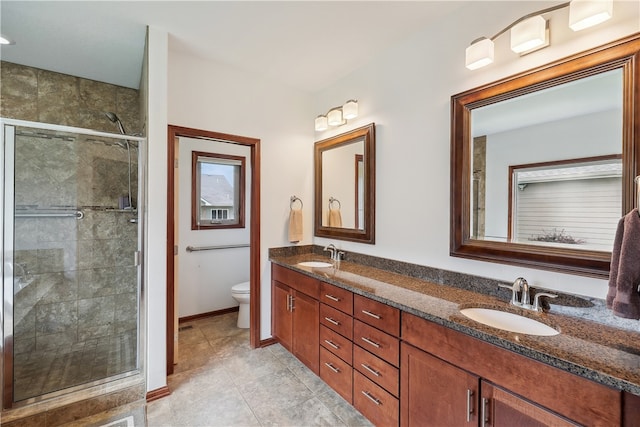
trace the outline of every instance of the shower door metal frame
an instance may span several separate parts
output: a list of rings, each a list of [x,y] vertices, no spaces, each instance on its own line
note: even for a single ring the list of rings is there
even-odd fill
[[[144,380],[145,376],[145,365],[144,361],[146,329],[146,313],[144,301],[145,253],[144,245],[146,233],[145,211],[146,201],[146,138],[98,131],[89,129],[4,118],[0,117],[0,141],[3,147],[0,151],[0,165],[3,165],[2,187],[0,191],[2,206],[0,213],[3,223],[0,239],[2,246],[3,259],[0,268],[2,279],[2,304],[0,304],[0,325],[2,329],[2,338],[0,344],[1,367],[0,372],[0,387],[2,395],[2,406],[0,410],[6,410],[86,389],[90,387],[137,376]],[[14,224],[15,170],[14,166],[16,127],[26,127],[34,129],[72,133],[84,136],[93,136],[138,142],[138,204],[137,208],[138,228],[137,281],[138,285],[137,368],[134,370],[73,386],[16,402],[13,401],[13,331],[14,277],[12,269],[6,267],[12,265],[14,256]]]

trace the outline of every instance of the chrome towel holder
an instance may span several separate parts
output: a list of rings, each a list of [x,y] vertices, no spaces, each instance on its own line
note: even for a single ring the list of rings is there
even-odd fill
[[[330,210],[333,208],[333,204],[334,202],[338,204],[338,209],[341,209],[341,204],[339,200],[333,197],[331,197],[330,196],[328,205]]]
[[[303,203],[301,199],[294,195],[290,197],[290,209],[293,210],[294,204],[296,201],[300,202],[300,209],[304,208],[303,207]]]

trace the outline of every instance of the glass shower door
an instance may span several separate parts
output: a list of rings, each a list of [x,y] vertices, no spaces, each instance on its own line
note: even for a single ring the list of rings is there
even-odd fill
[[[138,141],[79,132],[17,126],[5,133],[5,164],[9,166],[5,174],[5,215],[12,212],[12,218],[5,219],[5,251],[5,269],[12,269],[12,290],[5,282],[4,378],[11,378],[11,390],[4,389],[4,405],[33,400],[52,393],[73,391],[84,386],[137,373],[140,368],[139,358],[140,276],[138,261],[139,248],[138,199]]]

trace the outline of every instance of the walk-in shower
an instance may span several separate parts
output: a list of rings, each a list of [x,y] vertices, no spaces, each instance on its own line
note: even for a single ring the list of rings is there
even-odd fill
[[[4,165],[3,188],[3,304],[2,308],[3,408],[9,408],[111,381],[141,374],[141,324],[142,274],[140,260],[142,245],[141,200],[144,139],[75,128],[12,120],[1,119],[3,149],[0,159]]]

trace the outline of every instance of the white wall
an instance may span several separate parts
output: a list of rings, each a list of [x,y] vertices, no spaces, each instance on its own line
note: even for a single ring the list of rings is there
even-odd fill
[[[261,287],[261,339],[271,337],[270,323],[270,266],[268,262],[268,247],[289,246],[287,231],[291,195],[297,195],[304,203],[304,237],[299,245],[312,243],[313,173],[313,120],[316,115],[311,107],[311,95],[275,82],[219,64],[205,61],[177,52],[169,51],[169,93],[168,116],[171,124],[261,139]]]
[[[450,97],[455,94],[515,74],[640,31],[639,2],[615,2],[614,17],[602,25],[576,33],[568,29],[568,9],[563,9],[550,16],[551,46],[521,58],[509,50],[507,34],[496,39],[496,63],[473,72],[464,67],[464,52],[470,42],[480,36],[491,36],[518,17],[554,3],[543,2],[468,2],[453,15],[394,47],[373,61],[317,95],[315,101],[316,113],[352,97],[359,100],[359,117],[341,128],[317,134],[319,140],[371,122],[376,122],[377,162],[376,245],[368,245],[346,242],[335,242],[343,249],[509,281],[521,275],[536,286],[603,298],[606,293],[606,281],[519,267],[449,257]],[[317,238],[315,243],[326,244],[331,240]],[[402,206],[401,215],[396,211],[399,202]]]
[[[166,386],[166,271],[167,183],[167,81],[168,35],[166,31],[150,26],[148,33],[148,158],[147,201],[145,212],[146,231],[145,258],[145,288],[142,293],[147,303],[146,310],[146,335],[147,391],[157,390]]]

